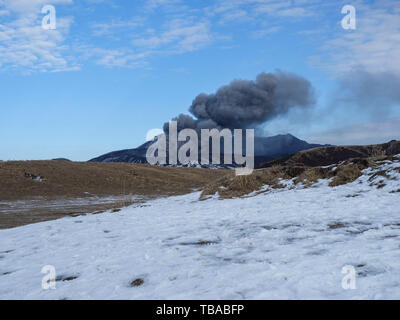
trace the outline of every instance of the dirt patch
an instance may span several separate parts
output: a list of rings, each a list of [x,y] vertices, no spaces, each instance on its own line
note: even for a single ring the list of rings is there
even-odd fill
[[[350,194],[345,196],[347,197],[345,198],[353,198],[358,197],[361,195],[359,194]]]
[[[386,184],[382,181],[377,185],[377,189],[380,189],[386,186]]]
[[[130,283],[130,287],[136,287],[140,286],[144,284],[144,280],[140,278],[138,278],[134,280]]]
[[[180,243],[180,245],[186,245],[184,246],[188,245],[191,246],[189,245],[200,246],[204,246],[217,244],[219,243],[218,241],[214,241],[200,240],[201,241],[193,242],[188,242]]]
[[[219,243],[215,241],[199,241],[194,244],[196,245],[203,246],[207,245],[211,245]]]
[[[335,222],[328,224],[328,228],[331,229],[337,229],[344,228],[348,226],[348,224],[346,224],[339,222]]]
[[[76,279],[80,276],[76,275],[59,275],[61,276],[57,276],[55,280],[58,282],[63,281],[71,281]]]
[[[272,226],[261,226],[261,228],[262,228],[269,231],[273,230],[277,230],[279,228]]]

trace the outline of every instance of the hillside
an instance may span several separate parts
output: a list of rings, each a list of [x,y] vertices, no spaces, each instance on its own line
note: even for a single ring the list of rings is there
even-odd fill
[[[294,188],[299,186],[307,188],[312,186],[322,180],[326,180],[328,187],[335,187],[351,183],[364,175],[369,177],[370,187],[374,186],[378,188],[383,188],[391,180],[396,181],[395,185],[400,188],[398,179],[400,172],[398,165],[399,161],[399,156],[379,156],[381,157],[359,158],[354,158],[328,166],[310,167],[302,165],[276,165],[268,169],[255,170],[251,175],[243,176],[225,176],[207,185],[203,190],[200,199],[204,200],[212,197],[216,197],[226,199],[251,195],[262,193],[266,193],[285,188],[290,185]],[[395,163],[393,170],[378,170],[384,163]],[[398,192],[400,189],[396,189],[392,192]],[[369,173],[365,172],[369,169]]]
[[[360,146],[332,146],[318,147],[313,149],[300,151],[293,155],[273,161],[263,163],[258,166],[258,168],[266,168],[278,165],[302,165],[315,167],[316,166],[326,166],[330,165],[353,158],[365,158],[379,156],[392,156],[400,153],[400,141],[393,140],[387,143],[374,145]]]

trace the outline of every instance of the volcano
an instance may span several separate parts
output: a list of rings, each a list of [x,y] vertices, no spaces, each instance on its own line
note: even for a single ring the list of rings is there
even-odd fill
[[[286,134],[284,135],[279,135],[268,137],[255,137],[254,145],[255,151],[255,165],[275,160],[289,156],[303,150],[306,150],[323,146],[319,144],[311,144],[290,134]],[[147,150],[155,141],[149,141],[136,148],[110,152],[90,160],[90,162],[117,162],[140,163],[147,164],[146,155]],[[222,159],[220,167],[225,167]],[[214,167],[216,165],[208,165]]]

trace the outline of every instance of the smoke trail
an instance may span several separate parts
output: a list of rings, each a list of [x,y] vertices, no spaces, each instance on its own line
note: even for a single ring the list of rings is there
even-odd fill
[[[243,80],[234,80],[229,84],[218,89],[216,93],[212,94],[199,94],[194,100],[189,110],[194,117],[182,114],[172,120],[178,121],[178,130],[185,128],[197,129],[208,128],[238,128],[253,128],[280,115],[286,114],[291,108],[298,107],[306,107],[315,104],[314,88],[308,80],[298,75],[292,73],[280,71],[273,73],[262,73],[258,75],[255,81]],[[164,131],[168,133],[168,123],[164,123]]]
[[[335,97],[333,102],[337,105],[349,108],[356,108],[357,110],[375,117],[384,118],[390,114],[394,107],[400,108],[400,75],[392,72],[386,72],[372,73],[363,69],[355,69],[350,72],[340,79],[338,89],[335,93]]]

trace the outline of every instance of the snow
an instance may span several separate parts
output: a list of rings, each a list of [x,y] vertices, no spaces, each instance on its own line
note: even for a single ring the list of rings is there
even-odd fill
[[[364,175],[352,183],[332,188],[328,186],[329,181],[323,180],[309,188],[286,181],[286,188],[237,199],[221,200],[216,195],[205,201],[199,201],[199,192],[177,197],[161,198],[125,208],[119,212],[66,218],[0,231],[0,299],[400,299],[400,218],[399,199],[400,177],[400,162],[382,162],[379,167],[365,170]],[[42,268],[46,265],[54,265],[58,277],[78,277],[69,281],[56,281],[56,289],[42,290]],[[347,265],[355,266],[356,274],[356,290],[342,289],[342,268]],[[378,175],[371,180],[372,174],[386,169],[389,178]],[[141,286],[131,287],[130,283],[139,278],[145,280]],[[385,185],[377,188],[382,179]]]

